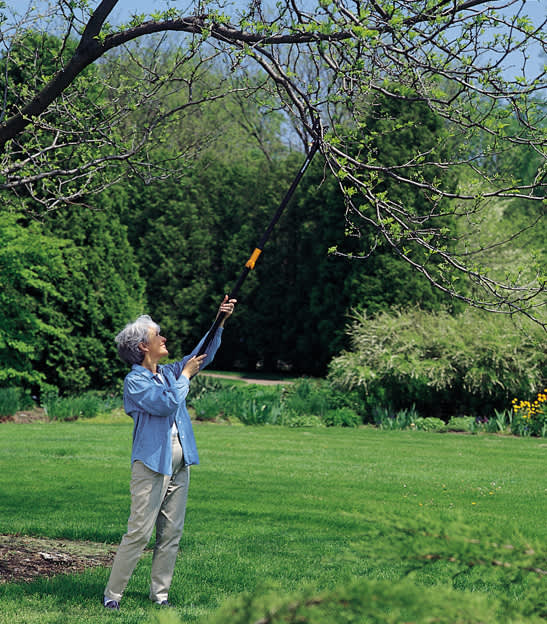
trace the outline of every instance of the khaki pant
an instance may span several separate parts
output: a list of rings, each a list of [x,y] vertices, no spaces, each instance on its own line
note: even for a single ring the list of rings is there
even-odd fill
[[[150,599],[159,602],[167,599],[173,575],[180,540],[183,530],[189,482],[189,467],[183,466],[183,452],[179,441],[177,437],[173,441],[173,473],[171,477],[152,471],[139,461],[133,462],[131,477],[131,508],[127,532],[122,539],[115,557],[109,580],[104,593],[106,599],[120,601],[127,584],[141,556],[151,537],[155,525],[156,528],[156,541],[153,555],[151,575]]]

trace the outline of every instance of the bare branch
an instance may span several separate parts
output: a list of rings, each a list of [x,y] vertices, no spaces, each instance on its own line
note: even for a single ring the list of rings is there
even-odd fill
[[[316,119],[320,121],[323,156],[346,198],[348,228],[357,235],[366,230],[372,243],[359,254],[366,258],[380,242],[389,247],[441,290],[474,306],[511,314],[517,311],[541,321],[537,309],[545,304],[545,276],[531,261],[526,269],[509,276],[488,266],[492,255],[541,222],[546,186],[546,67],[531,61],[546,50],[547,19],[535,24],[525,17],[525,0],[442,0],[432,3],[418,1],[338,0],[303,5],[296,0],[285,0],[267,11],[259,1],[228,16],[226,7],[201,2],[194,13],[183,15],[168,10],[158,19],[136,19],[117,29],[107,23],[118,0],[100,0],[92,13],[58,0],[65,20],[54,71],[14,92],[9,68],[18,64],[14,51],[32,21],[24,15],[25,29],[3,33],[3,106],[0,121],[0,188],[16,192],[21,189],[46,206],[72,200],[119,177],[121,162],[137,175],[141,167],[154,169],[144,156],[146,145],[185,112],[236,94],[261,94],[265,111],[282,111],[305,146]],[[462,242],[495,210],[511,202],[525,202],[531,213],[530,221],[502,234],[499,240],[466,245]],[[80,82],[92,66],[100,67],[107,107],[98,106]],[[221,58],[227,74],[211,88],[205,83],[208,70]],[[530,171],[517,173],[510,156],[517,153],[531,162]],[[162,53],[177,32],[179,49],[166,66]],[[116,74],[115,62],[129,58],[132,82]],[[241,120],[267,153],[258,125]],[[256,72],[261,78],[242,87],[236,79]],[[139,41],[157,41],[146,54],[138,50]],[[178,155],[199,147],[190,138]],[[85,119],[75,112],[84,101],[88,109]],[[472,285],[471,290],[460,289],[461,279]],[[174,102],[173,94],[184,91],[184,99]],[[404,190],[411,192],[412,201],[403,202]],[[382,151],[384,143],[393,146],[389,153]],[[401,151],[394,135],[405,144]]]

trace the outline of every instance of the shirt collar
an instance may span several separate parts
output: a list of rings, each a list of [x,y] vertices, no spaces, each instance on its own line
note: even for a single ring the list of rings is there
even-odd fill
[[[143,366],[138,364],[133,364],[131,369],[137,372],[150,378],[152,378],[155,376],[150,370]],[[158,372],[161,370],[159,366],[157,368]]]

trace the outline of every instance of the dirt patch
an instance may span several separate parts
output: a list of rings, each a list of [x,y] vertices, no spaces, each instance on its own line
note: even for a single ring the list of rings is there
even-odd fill
[[[47,421],[48,419],[44,409],[37,407],[32,408],[34,409],[16,412],[14,415],[8,416],[0,417],[0,422],[5,422],[28,423],[39,421]]]
[[[0,583],[19,582],[30,582],[39,577],[50,577],[61,574],[74,574],[79,573],[90,567],[102,566],[109,567],[112,563],[116,549],[109,545],[87,542],[75,542],[64,540],[31,537],[15,535],[0,535]]]

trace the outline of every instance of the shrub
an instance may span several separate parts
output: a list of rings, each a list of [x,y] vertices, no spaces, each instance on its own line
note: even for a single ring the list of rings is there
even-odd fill
[[[439,431],[443,430],[446,426],[443,420],[433,417],[429,417],[425,418],[421,417],[417,417],[414,422],[415,428],[422,431]]]
[[[25,409],[29,409],[32,405],[32,401],[28,395],[19,387],[5,387],[0,389],[0,417],[7,417],[12,416],[17,412]]]
[[[365,579],[352,580],[333,589],[318,591],[310,587],[288,594],[273,590],[269,592],[244,593],[227,601],[216,614],[206,620],[207,624],[245,624],[249,623],[288,624],[312,623],[347,624],[365,623],[378,624],[396,624],[404,622],[451,624],[455,622],[464,622],[468,624],[493,624],[497,622],[492,609],[492,604],[486,596],[457,591],[451,588],[418,586],[408,579],[395,581]]]
[[[327,380],[303,378],[285,387],[282,394],[283,410],[295,413],[310,414],[320,418],[328,426],[357,426],[363,422],[364,406],[357,391],[344,391],[332,384]]]
[[[264,424],[283,425],[292,427],[325,425],[330,426],[358,426],[362,421],[362,415],[354,408],[358,404],[357,393],[345,394],[333,388],[328,381],[303,378],[289,385],[262,386],[252,385],[233,385],[227,388],[225,384],[210,384],[206,382],[195,388],[188,402],[196,410],[196,419],[212,420],[218,417],[236,418],[244,424]]]
[[[200,398],[205,394],[218,391],[225,389],[231,385],[223,382],[222,380],[204,375],[198,375],[192,380],[187,398],[187,403],[193,406],[194,405],[194,401]]]
[[[374,405],[391,406],[397,411],[414,404],[422,415],[441,417],[446,420],[450,414],[463,414],[478,415],[505,407],[513,396],[528,394],[542,382],[547,366],[547,351],[543,348],[544,338],[543,329],[532,324],[525,333],[515,325],[510,318],[484,313],[470,308],[454,317],[447,312],[429,313],[416,309],[391,313],[385,312],[370,318],[363,312],[355,314],[353,323],[348,331],[351,341],[351,349],[330,362],[328,378],[332,385],[343,391],[357,391],[369,412]]]
[[[291,412],[312,414],[322,419],[330,408],[328,392],[325,390],[321,381],[304,378],[298,380],[285,388],[282,399],[284,409]]]
[[[96,396],[100,397],[101,405],[100,412],[109,412],[115,410],[123,409],[123,390],[121,388],[111,392],[98,392]]]
[[[317,416],[304,413],[299,413],[292,411],[283,411],[280,423],[284,426],[295,428],[314,427],[323,427],[325,424],[322,419]]]
[[[279,424],[281,420],[282,409],[280,404],[271,400],[272,399],[264,396],[256,396],[241,402],[237,407],[237,417],[242,423],[247,425],[268,424]]]
[[[222,408],[224,416],[238,419],[244,424],[280,424],[282,411],[281,400],[282,388],[278,386],[267,387],[263,386],[247,385],[245,386],[234,386],[221,392],[215,393],[215,397],[223,402]]]
[[[60,420],[62,421],[75,420],[79,418],[92,418],[104,410],[104,403],[100,396],[93,392],[88,392],[76,397],[59,397],[55,391],[49,391],[43,398],[42,404],[49,420]]]
[[[215,392],[205,392],[192,400],[191,404],[195,411],[196,419],[202,421],[211,421],[223,416],[225,412],[225,401],[223,400],[225,391],[217,391]]]
[[[253,592],[244,592],[229,598],[216,612],[205,617],[204,624],[267,624],[366,624],[400,624],[404,622],[450,624],[496,624],[501,621],[516,624],[540,624],[547,616],[544,572],[545,546],[542,540],[531,542],[513,531],[509,537],[483,527],[478,533],[477,527],[458,516],[421,517],[394,519],[376,527],[376,535],[384,537],[387,529],[390,541],[372,539],[356,547],[355,556],[373,556],[378,563],[379,579],[370,575],[342,579],[338,586],[319,589],[313,584],[293,588],[259,585]],[[400,575],[384,579],[382,562],[397,562]],[[510,589],[516,584],[527,589],[517,600]],[[459,589],[464,576],[471,591]],[[173,624],[178,620],[162,619],[161,624]]]
[[[362,421],[360,416],[353,410],[347,407],[343,407],[341,408],[328,410],[323,418],[323,422],[328,426],[356,427],[360,425]]]
[[[281,398],[282,390],[281,386],[263,387],[251,385],[232,385],[228,387],[224,384],[204,382],[195,390],[187,402],[195,409],[197,420],[213,420],[218,417],[239,419],[243,424],[280,424],[282,413]]]
[[[473,432],[477,430],[476,421],[475,417],[464,416],[462,417],[454,417],[450,418],[445,428],[447,431],[462,432]]]
[[[203,375],[198,375],[192,381],[187,398],[187,404],[195,409],[197,420],[214,420],[220,418],[236,417],[234,406],[236,404],[241,393],[244,393],[244,386],[239,386],[229,381],[210,377]]]

